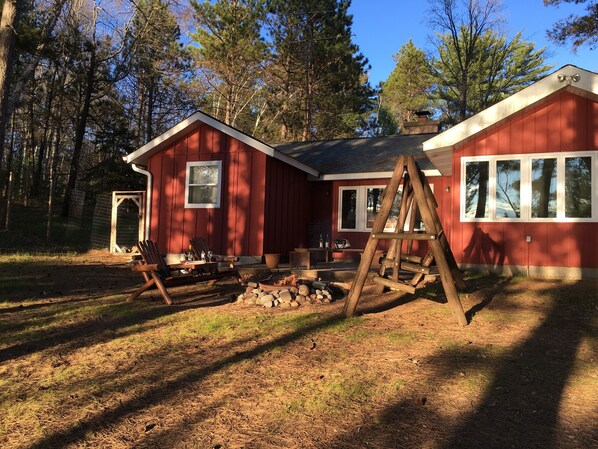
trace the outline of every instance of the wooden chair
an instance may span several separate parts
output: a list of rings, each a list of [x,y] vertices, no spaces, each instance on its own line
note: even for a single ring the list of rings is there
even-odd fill
[[[131,267],[133,271],[140,272],[146,282],[126,299],[127,302],[135,299],[145,291],[155,286],[159,291],[166,304],[171,305],[172,299],[166,287],[209,281],[213,282],[225,277],[235,276],[241,283],[241,279],[237,272],[232,272],[231,270],[219,271],[217,262],[189,262],[185,261],[178,263],[168,265],[159,251],[156,243],[151,240],[140,241],[137,245],[141,259],[136,261]]]
[[[206,241],[203,237],[194,237],[190,242],[194,256],[196,260],[201,260],[201,255],[203,251],[206,258],[209,252],[210,254],[210,249]],[[212,255],[212,259],[211,261],[219,263],[228,263],[231,269],[235,270],[235,263],[240,261],[238,256],[230,256]]]

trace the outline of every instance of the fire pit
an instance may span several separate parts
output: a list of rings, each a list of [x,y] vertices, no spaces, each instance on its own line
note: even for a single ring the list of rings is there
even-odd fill
[[[256,305],[266,307],[278,307],[283,308],[298,307],[302,305],[319,304],[327,304],[344,295],[344,291],[340,290],[330,283],[305,279],[297,279],[295,275],[291,275],[280,279],[267,279],[263,280],[258,283],[249,283],[245,293],[238,296],[237,303]]]

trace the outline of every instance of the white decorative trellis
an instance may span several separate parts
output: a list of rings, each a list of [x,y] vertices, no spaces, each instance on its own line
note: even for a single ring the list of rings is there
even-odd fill
[[[145,220],[145,191],[112,191],[112,198],[111,221],[110,244],[110,253],[124,252],[122,248],[117,244],[118,214],[118,209],[125,201],[130,200],[138,207],[138,241],[144,240]]]

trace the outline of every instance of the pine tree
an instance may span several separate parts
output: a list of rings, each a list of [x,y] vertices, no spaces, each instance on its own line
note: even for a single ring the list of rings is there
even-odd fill
[[[266,45],[261,35],[261,22],[264,11],[262,0],[218,0],[214,2],[207,0],[200,3],[194,0],[192,4],[198,29],[190,36],[200,46],[193,52],[200,76],[199,83],[204,84],[200,90],[206,93],[207,111],[227,124],[235,126],[243,113],[250,113],[252,101],[260,91],[261,77],[261,67],[265,59]]]
[[[395,118],[400,128],[404,122],[409,122],[415,120],[415,112],[429,108],[431,104],[430,96],[433,80],[429,68],[429,64],[425,52],[417,48],[410,39],[407,43],[402,46],[398,53],[393,56],[396,65],[386,81],[382,83],[380,95],[382,107],[391,113]]]
[[[544,65],[544,49],[535,50],[533,44],[522,39],[520,33],[510,40],[503,34],[498,31],[498,10],[500,3],[496,0],[466,1],[461,11],[454,0],[433,0],[430,15],[430,21],[437,31],[435,39],[436,54],[431,63],[435,84],[434,94],[444,112],[444,120],[450,124],[458,123],[541,78],[552,67]]]
[[[366,78],[367,61],[352,41],[351,30],[352,18],[348,13],[349,1],[327,0],[272,0],[269,5],[267,29],[271,44],[271,61],[267,64],[271,91],[269,107],[272,112],[271,126],[278,129],[278,141],[321,139],[355,135],[363,113],[370,105],[371,90]]]

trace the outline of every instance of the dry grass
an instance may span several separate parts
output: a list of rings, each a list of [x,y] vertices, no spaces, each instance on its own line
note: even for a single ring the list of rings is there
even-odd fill
[[[472,324],[459,328],[442,298],[442,289],[433,287],[419,297],[387,295],[362,299],[360,318],[340,319],[341,302],[286,311],[231,304],[228,298],[240,288],[232,282],[213,287],[182,287],[173,291],[177,306],[163,306],[157,293],[145,294],[135,304],[122,301],[139,281],[121,262],[101,252],[78,256],[0,255],[0,447],[50,447],[341,448],[451,448],[455,447],[588,448],[598,446],[598,282],[563,282],[518,278],[472,277],[467,281],[471,291],[461,297]]]

